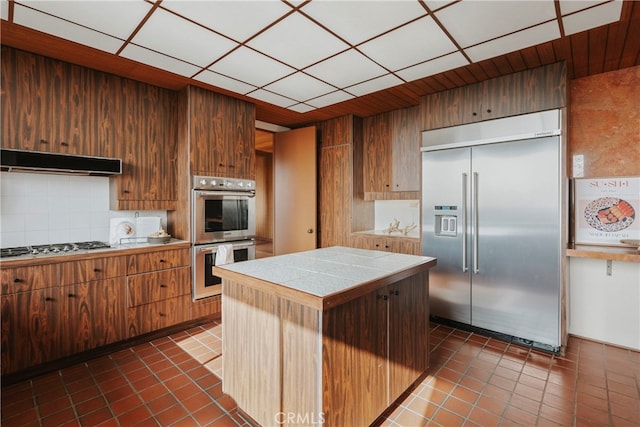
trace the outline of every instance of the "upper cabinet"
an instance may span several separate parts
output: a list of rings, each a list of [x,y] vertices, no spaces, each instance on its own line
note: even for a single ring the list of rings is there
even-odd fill
[[[196,87],[189,86],[189,129],[190,151],[190,167],[192,175],[200,175],[255,179],[255,105],[251,103]]]
[[[364,119],[364,193],[415,192],[420,191],[420,134],[419,107],[410,107],[376,115]]]
[[[9,148],[69,154],[77,154],[113,157],[116,152],[116,139],[120,136],[116,124],[115,103],[120,97],[120,93],[114,98],[113,76],[60,61],[2,46],[1,68],[2,104],[2,147]]]
[[[111,209],[138,210],[175,209],[176,191],[175,177],[177,149],[177,94],[169,90],[3,46],[2,51],[2,147],[7,148],[93,156],[122,158],[123,174],[111,178]]]
[[[421,98],[421,130],[435,129],[534,112],[565,107],[567,102],[566,89],[566,62],[560,62],[524,71],[445,91],[432,94]]]

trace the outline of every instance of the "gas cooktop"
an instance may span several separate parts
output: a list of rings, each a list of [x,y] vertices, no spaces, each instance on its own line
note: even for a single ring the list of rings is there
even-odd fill
[[[111,247],[108,243],[97,241],[90,241],[86,242],[81,242],[54,244],[36,245],[0,249],[0,259],[3,258],[15,257],[28,255],[32,256],[45,255],[60,255],[69,254],[84,250],[101,249]]]

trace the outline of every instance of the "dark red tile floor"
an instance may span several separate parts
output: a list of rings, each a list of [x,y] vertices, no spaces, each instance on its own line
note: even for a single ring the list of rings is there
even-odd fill
[[[432,345],[430,374],[381,422],[383,426],[600,426],[640,426],[640,353],[573,337],[564,356],[551,355],[439,324],[432,324],[431,333]],[[220,324],[215,322],[9,386],[2,388],[2,426],[246,426],[250,425],[238,412],[235,402],[222,392],[221,345]]]

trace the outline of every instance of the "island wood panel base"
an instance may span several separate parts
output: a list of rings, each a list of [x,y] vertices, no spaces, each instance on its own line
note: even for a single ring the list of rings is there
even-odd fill
[[[261,425],[324,425],[328,426],[369,425],[427,370],[429,358],[428,323],[428,272],[424,271],[327,310],[321,311],[228,279],[223,279],[223,391],[231,396],[245,413]]]

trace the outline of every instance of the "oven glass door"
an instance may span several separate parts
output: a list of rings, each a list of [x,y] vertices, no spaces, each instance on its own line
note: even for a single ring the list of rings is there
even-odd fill
[[[194,191],[194,243],[205,243],[247,239],[253,238],[255,234],[255,196],[251,193],[216,193],[201,191]]]
[[[221,292],[221,278],[213,274],[213,269],[215,262],[217,252],[217,248],[221,244],[209,245],[194,246],[193,251],[193,299],[197,299],[220,294]],[[233,243],[234,262],[238,262],[255,259],[255,241],[249,241],[247,242]]]

